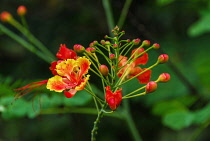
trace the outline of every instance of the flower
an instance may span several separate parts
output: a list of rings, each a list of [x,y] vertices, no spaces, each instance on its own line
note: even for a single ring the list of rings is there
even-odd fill
[[[83,57],[78,57],[76,53],[72,50],[67,48],[66,45],[61,44],[58,52],[55,56],[60,60],[52,62],[50,68],[49,68],[54,76],[46,80],[38,82],[34,82],[22,87],[15,90],[20,92],[17,95],[18,98],[22,96],[36,88],[46,84],[46,88],[52,91],[60,92],[64,92],[64,95],[68,98],[72,98],[70,97],[74,96],[77,91],[83,90],[86,84],[89,79],[90,75],[85,76],[88,72],[91,63],[90,62],[87,58]],[[63,90],[68,90],[67,92]]]
[[[54,76],[48,80],[47,85],[46,87],[51,91],[62,92],[63,90],[66,97],[69,98],[73,96],[74,96],[77,91],[83,90],[86,84],[89,79],[90,75],[85,76],[85,74],[87,74],[91,64],[87,58],[83,57],[79,57],[79,58],[75,60],[73,59],[68,59],[61,62],[57,64],[55,69],[53,70],[56,71],[57,75]],[[68,91],[64,91],[64,90],[66,90],[69,89]]]
[[[122,100],[122,88],[119,89],[113,93],[110,88],[110,86],[106,86],[108,87],[105,87],[106,91],[106,93],[105,97],[106,101],[111,109],[114,110],[119,106]]]
[[[122,68],[118,71],[118,77],[122,77],[122,75],[126,75],[128,79],[134,77],[136,77],[140,83],[148,83],[150,81],[151,73],[153,71],[149,70],[146,71],[145,70],[146,68],[143,69],[137,65],[145,65],[148,61],[148,55],[147,53],[143,53],[144,51],[144,49],[142,48],[137,48],[133,50],[131,54],[132,60],[129,64],[128,62],[128,58],[124,56],[120,56],[118,59],[119,63],[118,64],[118,68]],[[146,72],[142,72],[144,73],[141,72],[144,71]],[[141,73],[143,74],[139,74],[141,75],[138,74]],[[141,54],[143,55],[140,55]]]

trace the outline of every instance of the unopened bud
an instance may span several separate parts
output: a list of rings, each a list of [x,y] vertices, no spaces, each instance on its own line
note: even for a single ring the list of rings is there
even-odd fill
[[[158,82],[168,82],[170,79],[170,74],[166,73],[164,73],[160,74],[160,76],[158,78]]]
[[[143,46],[150,46],[150,41],[148,40],[144,40],[142,43]]]
[[[107,76],[109,72],[109,70],[107,66],[105,65],[101,65],[99,68],[99,70],[103,76]]]
[[[156,43],[155,43],[151,46],[155,49],[159,49],[160,47],[160,45]]]
[[[75,44],[73,47],[74,51],[78,53],[80,53],[84,52],[85,48],[81,45],[79,44]]]
[[[166,63],[168,61],[169,57],[167,54],[161,54],[158,58],[158,62],[161,63]]]
[[[18,7],[17,10],[17,14],[20,16],[24,16],[27,12],[27,10],[25,6],[22,5]]]
[[[147,83],[145,90],[146,90],[146,93],[150,93],[154,92],[157,88],[157,83],[153,81],[149,81],[151,82]]]
[[[118,48],[118,45],[117,44],[113,44],[113,48],[116,48],[114,49]]]
[[[101,40],[100,42],[103,46],[105,44],[105,40]]]
[[[134,45],[138,45],[139,44],[141,40],[138,38],[133,40]]]
[[[95,52],[95,48],[93,47],[90,47],[86,48],[86,51],[90,53],[94,53]]]
[[[111,60],[117,59],[115,57],[115,54],[110,54],[109,57]]]
[[[108,35],[105,35],[104,38],[108,38]]]
[[[130,42],[130,39],[127,39],[127,42]]]
[[[5,11],[1,13],[0,16],[1,21],[5,22],[9,22],[12,18],[12,16],[9,12]]]

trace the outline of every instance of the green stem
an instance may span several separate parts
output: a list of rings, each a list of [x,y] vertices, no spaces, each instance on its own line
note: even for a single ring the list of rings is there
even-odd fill
[[[100,120],[102,117],[104,113],[104,110],[107,106],[107,104],[104,104],[99,113],[98,114],[98,115],[95,121],[94,120],[94,125],[92,130],[91,133],[91,141],[96,141],[96,136],[98,128],[98,124],[100,121]]]
[[[111,9],[110,0],[102,0],[103,5],[105,12],[106,16],[109,29],[110,33],[110,35],[112,35],[111,32],[115,25],[112,11]]]
[[[128,100],[123,100],[124,102],[124,108],[125,106],[124,111],[124,118],[127,123],[128,126],[130,130],[130,134],[131,133],[134,140],[137,141],[142,141],[141,136],[140,136],[138,131],[133,120],[130,112],[130,108],[129,105]]]
[[[125,3],[122,11],[117,25],[120,27],[118,28],[122,28],[123,24],[125,23],[125,19],[126,19],[129,8],[132,2],[132,0],[126,0],[126,2]]]
[[[46,58],[44,54],[43,54],[34,47],[34,46],[23,39],[21,38],[10,30],[1,24],[0,25],[0,30],[11,38],[18,42],[20,44],[27,49],[35,54],[42,59],[48,63],[51,63],[51,61]]]
[[[201,134],[204,129],[208,127],[210,123],[210,119],[208,120],[201,125],[194,133],[192,137],[191,137],[189,141],[196,141],[198,136]]]

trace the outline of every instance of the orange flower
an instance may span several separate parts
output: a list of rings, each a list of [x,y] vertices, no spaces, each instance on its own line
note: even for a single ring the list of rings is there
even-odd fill
[[[73,96],[74,96],[77,91],[83,90],[86,84],[89,79],[90,75],[87,75],[85,78],[85,74],[87,74],[91,64],[87,58],[83,57],[79,57],[79,58],[75,60],[73,59],[68,59],[61,62],[56,65],[56,67],[55,71],[58,74],[48,80],[47,85],[47,89],[51,90],[52,91],[61,92],[64,90],[70,89],[69,90],[64,92],[65,96],[69,98]]]
[[[105,97],[106,101],[111,109],[114,110],[119,106],[122,100],[122,88],[118,89],[117,91],[113,93],[110,88],[110,86],[106,86],[108,87],[105,87],[106,91],[106,93]]]
[[[49,68],[54,76],[50,79],[38,82],[34,82],[22,87],[15,90],[19,92],[16,97],[18,98],[22,96],[36,88],[41,86],[47,84],[46,88],[52,91],[61,92],[64,91],[65,97],[66,96],[68,98],[72,97],[78,91],[83,90],[86,84],[89,79],[90,75],[84,76],[87,74],[91,64],[87,58],[83,57],[78,57],[76,53],[72,50],[65,47],[67,46],[61,44],[58,52],[56,55],[57,58],[62,60],[60,60],[52,62],[50,68]],[[68,90],[69,91],[65,91],[63,90]]]
[[[122,77],[120,76],[125,75],[128,77],[126,78],[131,78],[137,75],[137,77],[136,77],[139,81],[141,83],[148,83],[150,81],[151,73],[153,71],[149,70],[141,74],[139,76],[138,74],[145,70],[146,68],[143,69],[137,65],[145,65],[148,61],[148,55],[147,53],[143,53],[140,57],[137,57],[138,55],[144,51],[144,49],[142,48],[137,48],[133,50],[131,54],[132,55],[132,59],[134,59],[131,63],[127,63],[127,57],[123,56],[121,56],[118,58],[119,62],[118,64],[118,68],[122,68],[118,71],[118,77]]]

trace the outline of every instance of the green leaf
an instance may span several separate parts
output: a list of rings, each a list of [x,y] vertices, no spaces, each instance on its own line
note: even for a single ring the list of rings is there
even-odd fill
[[[169,101],[165,101],[159,102],[153,106],[152,113],[156,115],[163,116],[167,114],[172,113],[178,111],[187,111],[187,108],[183,104],[176,100],[171,100]]]
[[[164,116],[163,121],[162,121],[164,125],[169,127],[175,130],[179,130],[187,127],[192,124],[194,117],[194,116],[191,112],[185,111],[176,111],[178,112],[173,112],[168,114]]]
[[[210,32],[210,23],[209,25],[210,21],[210,10],[205,10],[207,11],[203,12],[200,19],[192,25],[190,27],[188,30],[189,37],[190,36],[192,36],[193,37],[201,35],[205,33]]]
[[[210,103],[203,108],[204,109],[199,110],[194,113],[195,117],[194,122],[196,124],[201,124],[205,122],[205,121],[210,119]]]
[[[2,104],[6,104],[6,103],[3,103],[7,101],[7,103],[6,107],[4,111],[2,113],[2,117],[5,119],[10,119],[20,117],[22,117],[26,115],[28,111],[29,103],[24,100],[20,99],[19,99],[15,101],[11,104],[10,104],[13,100],[15,98],[11,97],[7,97],[9,98],[4,98]]]
[[[89,100],[93,97],[85,91],[80,91],[78,92],[77,92],[73,98],[65,98],[64,100],[64,104],[67,106],[80,106],[84,105],[89,101],[91,101]]]

